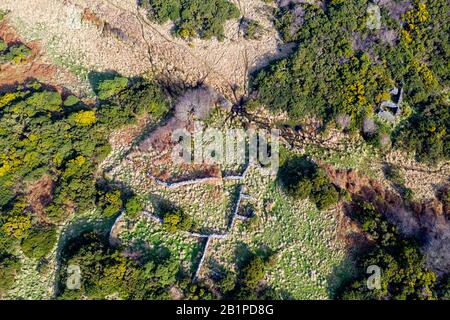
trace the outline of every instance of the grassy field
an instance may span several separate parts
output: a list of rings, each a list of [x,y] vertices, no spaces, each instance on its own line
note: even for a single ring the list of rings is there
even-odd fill
[[[164,230],[162,225],[143,216],[133,222],[129,219],[124,219],[127,226],[120,235],[121,243],[126,247],[137,249],[144,252],[153,252],[164,250],[171,253],[172,256],[178,259],[186,271],[193,272],[202,252],[204,246],[203,242],[197,238],[191,237],[183,233],[169,233]]]
[[[332,294],[337,281],[346,274],[340,274],[337,280],[334,272],[345,260],[345,251],[336,240],[336,232],[337,224],[334,211],[320,212],[309,201],[295,202],[290,199],[272,182],[268,184],[262,194],[262,201],[256,204],[257,212],[255,218],[248,222],[238,222],[231,235],[228,239],[214,241],[208,254],[208,261],[210,266],[219,264],[226,268],[234,271],[248,251],[257,252],[267,247],[277,255],[277,261],[276,266],[269,270],[265,279],[266,283],[277,291],[280,299],[326,299]]]
[[[254,213],[254,217],[247,221],[237,220],[228,237],[224,239],[212,239],[199,278],[206,277],[213,273],[216,268],[230,270],[236,273],[241,263],[249,252],[257,252],[268,248],[276,254],[278,263],[268,271],[264,281],[278,293],[280,299],[325,299],[331,297],[337,284],[351,272],[352,268],[341,270],[346,261],[346,251],[342,244],[337,240],[338,214],[335,210],[321,212],[308,200],[296,201],[284,194],[273,176],[263,174],[265,169],[252,167],[243,182],[222,181],[215,184],[202,184],[178,188],[173,190],[158,186],[145,178],[145,165],[131,162],[124,162],[113,170],[114,179],[128,185],[137,193],[145,197],[148,211],[157,214],[161,203],[167,202],[183,210],[194,222],[194,230],[206,233],[225,233],[232,213],[236,205],[236,195],[242,183],[243,191],[248,197],[241,202],[240,213],[246,208],[251,208]],[[198,263],[204,248],[204,242],[183,233],[169,234],[156,222],[142,217],[135,221],[128,221],[120,239],[131,246],[142,241],[148,246],[146,251],[159,246],[168,249],[174,256],[179,257],[181,263],[187,270],[194,271]],[[221,113],[214,113],[210,119],[208,125],[223,121]],[[341,166],[357,165],[358,158],[340,160]],[[141,157],[143,164],[153,159]],[[320,150],[315,150],[317,154],[325,157]]]

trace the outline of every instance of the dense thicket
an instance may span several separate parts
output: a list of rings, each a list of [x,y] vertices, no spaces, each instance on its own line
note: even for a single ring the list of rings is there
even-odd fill
[[[112,248],[109,243],[108,236],[93,231],[87,232],[72,240],[63,250],[58,279],[58,286],[60,290],[56,296],[60,299],[79,299],[83,298],[96,299],[158,300],[175,298],[174,294],[180,295],[187,300],[212,299],[212,293],[201,283],[192,283],[190,276],[182,267],[179,262],[168,249],[160,246],[156,246],[126,257],[120,248]],[[76,266],[80,268],[81,277],[76,279],[71,279],[74,275],[69,266]],[[79,279],[79,289],[71,290],[67,285],[68,281],[76,284]]]
[[[179,262],[168,255],[166,250],[160,250],[155,254],[143,256],[139,259],[132,259],[125,257],[120,251],[109,247],[108,238],[93,232],[82,234],[79,238],[73,240],[64,250],[60,272],[59,284],[62,291],[58,293],[60,299],[80,299],[84,297],[91,299],[104,299],[108,298],[129,299],[170,299],[169,288],[176,284],[181,271]],[[68,267],[72,265],[80,267],[81,274],[79,290],[70,290],[65,283],[72,274]]]
[[[164,23],[170,20],[175,23],[175,28],[174,33],[185,39],[193,37],[199,37],[203,39],[208,39],[215,37],[220,40],[224,40],[224,23],[228,20],[238,18],[240,14],[238,8],[232,3],[227,0],[141,0],[140,5],[148,10],[148,18],[159,23]]]
[[[279,181],[288,194],[297,199],[304,199],[308,198],[315,203],[318,209],[321,210],[327,209],[338,202],[339,196],[338,188],[332,184],[325,171],[305,156],[292,156],[282,162],[278,175]]]
[[[373,247],[367,252],[358,258],[357,269],[359,273],[356,278],[342,287],[338,297],[342,299],[397,299],[401,300],[408,299],[434,299],[443,295],[437,291],[437,276],[425,266],[423,256],[414,240],[404,238],[400,235],[395,226],[388,222],[375,208],[371,203],[359,201],[353,204],[351,215],[360,225],[362,229],[373,241]],[[367,281],[373,271],[367,272],[369,266],[379,267],[381,272],[379,286],[373,283],[374,287],[369,288]]]
[[[99,98],[97,105],[86,105],[74,96],[63,96],[57,91],[35,81],[31,81],[0,94],[0,194],[0,256],[12,253],[19,244],[26,257],[42,259],[53,249],[56,239],[55,224],[65,220],[71,214],[96,209],[106,217],[112,217],[124,209],[132,215],[141,208],[137,199],[130,193],[110,184],[95,172],[98,165],[109,153],[108,135],[112,130],[130,122],[142,113],[149,113],[155,117],[159,117],[167,111],[168,107],[163,95],[155,84],[142,79],[130,79],[117,77],[107,80],[101,81],[95,89]]]
[[[21,265],[19,259],[13,255],[4,253],[0,253],[0,298],[11,288],[14,282],[15,276],[20,270]]]
[[[397,145],[409,151],[415,151],[418,160],[428,162],[435,163],[441,160],[450,158],[450,115],[448,103],[441,101],[433,101],[428,104],[421,110],[416,113],[407,120],[395,133]]]
[[[409,2],[405,1],[385,1],[381,5],[381,29],[369,29],[366,23],[368,18],[367,9],[369,2],[365,0],[346,1],[334,0],[323,6],[300,3],[292,3],[277,10],[276,24],[284,40],[298,42],[298,50],[290,57],[278,61],[256,74],[253,80],[253,88],[258,93],[259,101],[274,111],[287,111],[292,120],[299,120],[312,116],[321,119],[328,124],[334,124],[344,129],[362,132],[368,140],[386,146],[389,134],[396,123],[388,123],[376,114],[380,111],[381,103],[392,99],[390,91],[395,87],[404,89],[404,100],[401,117],[397,119],[397,123],[402,119],[410,124],[403,127],[403,138],[408,135],[412,127],[418,126],[418,120],[422,129],[412,135],[411,144],[403,139],[394,141],[399,147],[417,152],[419,159],[431,162],[448,158],[449,154],[444,147],[414,148],[420,144],[431,144],[434,140],[425,131],[438,127],[442,129],[446,126],[439,123],[439,117],[449,118],[448,94],[450,67],[449,62],[450,49],[448,15],[450,7],[448,2],[435,0]],[[446,129],[438,132],[439,138],[448,141],[448,133]],[[432,155],[428,156],[428,148],[433,148]],[[369,124],[370,130],[364,129],[364,123]]]
[[[245,300],[260,300],[275,299],[276,297],[275,291],[270,287],[265,284],[263,280],[268,269],[274,267],[277,261],[276,256],[272,252],[258,253],[248,251],[247,255],[239,266],[238,274],[228,271],[223,271],[219,277],[214,280],[217,287],[224,299]]]

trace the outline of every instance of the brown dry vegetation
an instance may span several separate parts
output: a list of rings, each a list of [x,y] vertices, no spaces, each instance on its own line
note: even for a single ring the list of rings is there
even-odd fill
[[[177,169],[184,173],[177,177],[176,180],[182,180],[196,178],[220,177],[220,168],[216,165],[200,164],[174,163],[172,155],[173,149],[178,143],[172,140],[174,134],[178,129],[192,134],[194,131],[194,121],[207,118],[214,108],[224,104],[225,100],[213,89],[206,87],[199,87],[188,91],[183,95],[179,97],[175,105],[174,112],[174,116],[169,119],[166,124],[157,128],[144,140],[139,145],[137,153],[147,153],[151,151],[156,154],[152,159],[151,163],[148,163],[148,169],[152,176],[164,181],[173,181],[172,172]]]
[[[55,66],[52,62],[48,60],[42,47],[39,41],[26,42],[20,37],[15,28],[11,26],[8,19],[4,19],[0,24],[0,36],[6,43],[23,43],[32,50],[32,54],[25,62],[18,64],[9,63],[0,66],[0,90],[7,90],[30,79],[35,79],[52,86],[59,92],[63,91],[62,83],[69,81],[77,83],[76,77],[65,69]],[[60,80],[64,78],[64,82]]]
[[[42,222],[48,222],[44,212],[44,208],[52,201],[52,194],[54,183],[50,176],[46,175],[40,179],[28,185],[27,192],[27,200],[31,207],[32,207],[33,211]]]
[[[449,270],[450,266],[450,213],[449,206],[435,198],[430,199],[417,202],[409,202],[402,197],[397,193],[387,188],[381,183],[360,174],[354,170],[336,170],[330,165],[322,164],[329,176],[336,185],[346,190],[351,194],[353,198],[361,199],[373,203],[378,210],[406,236],[417,238],[421,244],[422,249],[425,255],[428,265],[439,274],[443,274]]]
[[[0,66],[0,86],[7,86],[16,84],[25,81],[26,79],[33,78],[43,81],[50,81],[57,70],[55,66],[39,61],[41,54],[41,49],[39,43],[36,41],[25,44],[32,50],[32,54],[23,64],[7,64]],[[0,25],[0,36],[5,42],[9,43],[22,42],[16,31],[8,23],[5,19]]]

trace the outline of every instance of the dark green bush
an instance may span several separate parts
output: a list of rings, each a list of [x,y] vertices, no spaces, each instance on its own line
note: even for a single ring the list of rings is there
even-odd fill
[[[372,204],[360,201],[353,204],[352,218],[361,224],[362,228],[375,242],[373,247],[358,258],[357,267],[359,274],[351,281],[343,285],[338,296],[342,299],[348,300],[355,299],[378,299],[382,300],[391,299],[403,300],[408,299],[434,299],[436,295],[436,274],[428,269],[416,241],[402,237],[394,226],[388,222]],[[372,290],[367,287],[367,279],[369,275],[365,272],[369,266],[377,266],[381,269],[380,287]]]
[[[241,273],[241,280],[243,285],[249,288],[253,288],[254,289],[263,278],[265,274],[266,268],[266,264],[262,258],[256,256],[249,261],[246,266],[242,268]]]
[[[78,299],[85,297],[92,299],[104,299],[109,296],[113,295],[121,299],[141,300],[150,299],[169,299],[169,290],[173,285],[177,285],[180,268],[179,262],[169,257],[159,259],[136,261],[125,257],[118,251],[110,247],[107,237],[93,232],[84,234],[74,240],[63,250],[63,258],[59,276],[60,291],[58,295],[58,299]],[[65,286],[69,275],[67,269],[69,265],[79,266],[82,273],[80,290],[70,290]]]
[[[143,209],[142,200],[137,196],[133,196],[127,200],[125,207],[125,211],[127,215],[131,217],[135,217],[140,213],[141,213]]]
[[[240,16],[238,8],[232,3],[227,0],[141,0],[140,5],[147,9],[149,18],[159,23],[164,23],[171,19],[175,24],[175,32],[181,37],[186,39],[197,36],[203,39],[209,39],[213,37],[223,40],[224,36],[224,24],[227,20],[236,19]]]
[[[33,229],[27,237],[22,240],[21,244],[21,248],[24,253],[27,257],[32,258],[38,259],[46,257],[50,252],[53,248],[56,242],[56,238],[57,236],[55,228],[50,228],[46,227],[38,228],[38,227]]]
[[[244,18],[241,23],[244,34],[244,38],[248,40],[259,40],[261,37],[263,33],[263,28],[259,22],[255,20],[247,18]]]
[[[316,205],[319,210],[323,210],[327,209],[338,202],[339,198],[339,193],[335,186],[331,182],[324,170],[311,161],[306,156],[300,157],[294,156],[284,162],[281,166],[278,175],[278,177],[283,187],[286,189],[287,193],[297,199],[303,199],[310,198]]]
[[[65,101],[57,91],[32,80],[0,95],[0,148],[0,182],[3,187],[0,193],[0,242],[9,247],[14,241],[25,237],[30,226],[30,217],[34,215],[33,208],[26,202],[27,183],[37,181],[44,176],[52,177],[53,185],[48,203],[44,205],[43,212],[52,223],[63,222],[71,213],[92,210],[97,206],[106,217],[114,216],[126,206],[126,199],[121,190],[98,184],[94,173],[99,163],[107,156],[111,149],[107,139],[111,131],[132,121],[140,114],[148,112],[157,120],[168,110],[168,105],[159,87],[153,83],[140,79],[113,78],[110,82],[98,81],[99,95],[109,100],[101,100],[97,106],[89,106],[71,95]],[[27,255],[41,256],[46,254],[33,247],[33,240],[45,241],[39,235],[33,233],[30,239],[25,239],[22,245]],[[130,203],[129,210],[138,209]],[[8,232],[3,232],[6,222]],[[50,235],[44,232],[42,237]]]
[[[20,271],[20,262],[18,258],[10,254],[0,253],[0,297],[2,297],[12,286],[14,282],[16,274]]]
[[[434,102],[425,107],[423,110],[409,118],[405,125],[399,129],[396,145],[400,148],[410,152],[415,152],[417,159],[424,162],[435,164],[441,161],[450,159],[450,107],[447,102],[442,101],[442,103]]]
[[[103,80],[105,81],[100,82],[97,89],[97,94],[100,100],[106,100],[114,96],[115,96],[124,91],[128,88],[129,82],[128,78],[118,76],[113,79]]]

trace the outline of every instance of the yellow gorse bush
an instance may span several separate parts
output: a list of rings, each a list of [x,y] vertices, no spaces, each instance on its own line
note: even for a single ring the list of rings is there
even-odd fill
[[[24,237],[29,229],[31,228],[31,221],[29,217],[25,216],[13,216],[8,219],[6,223],[3,224],[2,228],[5,233],[10,235],[18,239],[20,239]]]
[[[95,112],[93,111],[80,111],[74,115],[74,120],[77,125],[82,126],[89,126],[96,123],[97,122],[97,118]]]
[[[402,31],[402,38],[407,44],[411,44],[414,40],[418,38],[418,37],[422,31],[420,25],[429,20],[429,14],[427,6],[425,3],[418,3],[416,7],[409,11],[404,14],[403,18],[405,22],[405,27]]]

